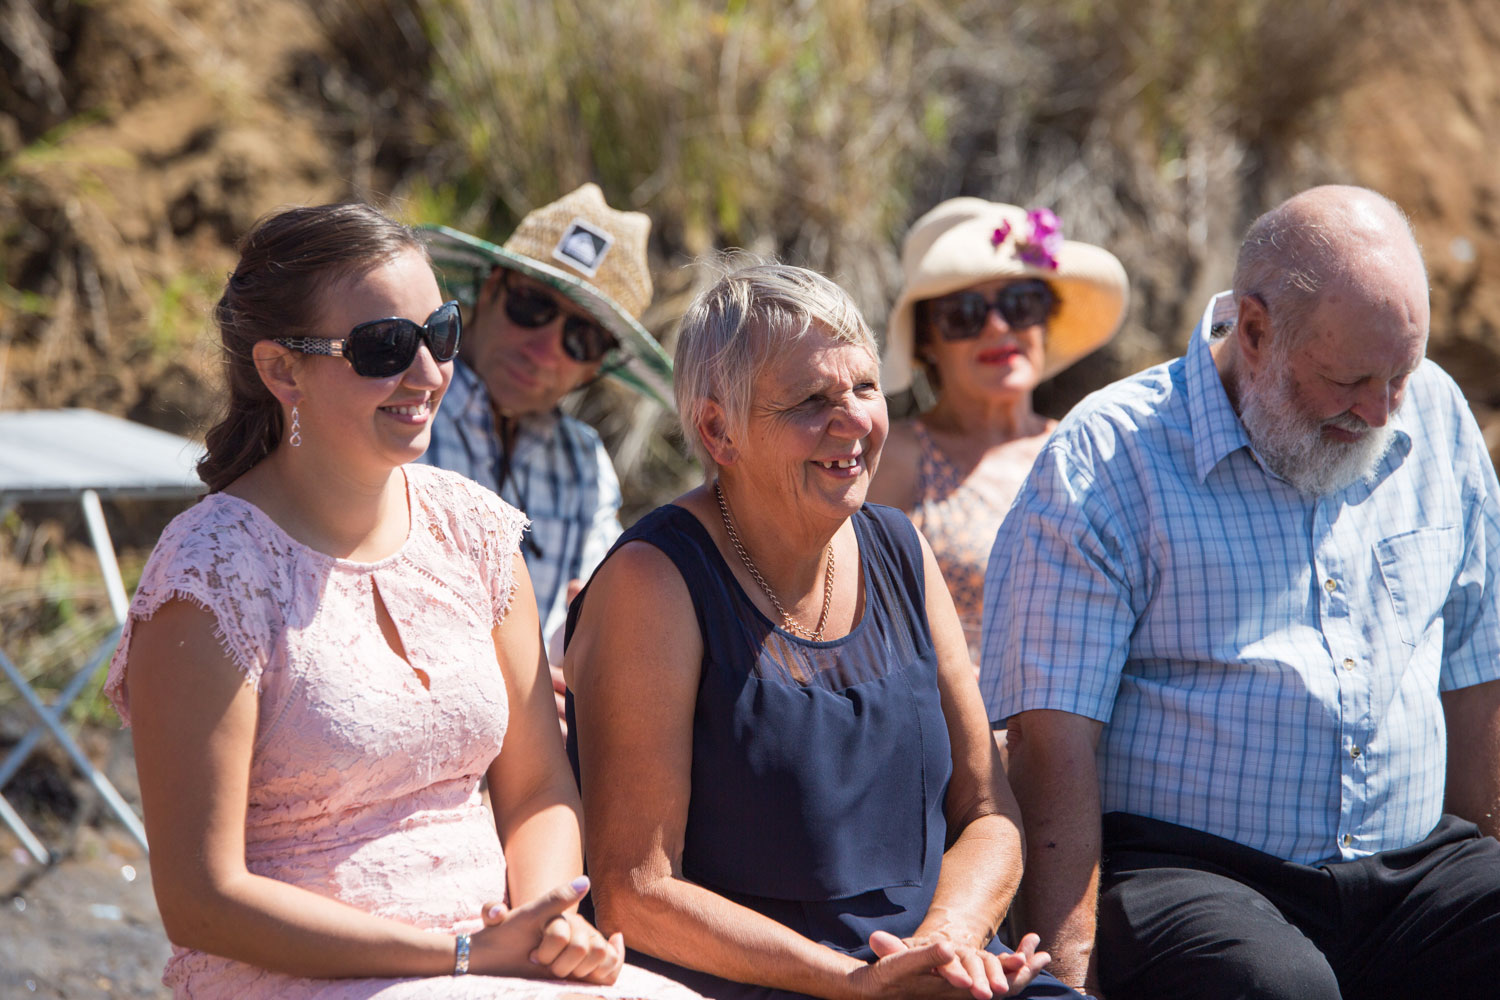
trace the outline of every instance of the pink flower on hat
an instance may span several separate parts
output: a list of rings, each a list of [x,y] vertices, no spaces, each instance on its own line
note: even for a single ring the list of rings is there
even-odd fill
[[[1026,264],[1039,269],[1056,270],[1058,266],[1057,255],[1060,251],[1063,242],[1061,221],[1052,210],[1044,207],[1029,210],[1026,217],[1032,231],[1028,239],[1017,239],[1017,256]]]
[[[1010,235],[1012,228],[1009,221],[1003,221],[1001,225],[995,229],[991,236],[990,243],[995,249],[999,249]]]

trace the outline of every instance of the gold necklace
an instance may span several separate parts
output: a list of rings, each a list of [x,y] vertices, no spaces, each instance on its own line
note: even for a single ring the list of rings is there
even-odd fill
[[[797,623],[783,607],[775,594],[752,562],[735,529],[720,483],[716,480],[714,486],[715,495],[726,531],[733,546],[748,571],[770,601],[774,609],[781,617],[783,626],[789,631],[813,641],[821,641],[829,613],[833,591],[835,564],[833,545],[829,542],[822,609],[815,631],[810,631]]]

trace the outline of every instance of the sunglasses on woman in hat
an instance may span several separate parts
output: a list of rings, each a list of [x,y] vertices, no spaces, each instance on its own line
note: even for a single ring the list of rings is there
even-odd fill
[[[1059,305],[1058,297],[1047,282],[1041,279],[1022,279],[1003,286],[991,295],[975,289],[966,289],[916,303],[916,326],[919,331],[928,331],[938,339],[948,342],[976,339],[981,336],[992,312],[1011,329],[1023,329],[1034,326],[1045,326]]]

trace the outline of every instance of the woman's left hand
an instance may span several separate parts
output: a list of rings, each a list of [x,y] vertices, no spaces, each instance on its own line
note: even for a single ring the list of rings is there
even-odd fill
[[[955,988],[966,990],[977,1000],[982,1000],[1014,994],[1025,988],[1051,960],[1047,952],[1036,952],[1040,940],[1036,934],[1025,934],[1016,951],[998,956],[983,949],[960,943],[940,930],[904,940],[879,932],[871,937],[870,944],[878,959],[911,948],[924,946],[942,940],[951,944],[956,953],[953,959],[933,971]]]
[[[599,985],[610,985],[615,982],[624,964],[625,950],[622,934],[618,932],[607,939],[595,928],[574,911],[554,917],[543,927],[541,939],[530,955],[530,960],[556,978],[583,981]],[[481,916],[487,928],[504,922],[510,912],[503,902],[484,905]]]
[[[1039,936],[1034,933],[1028,933],[1021,939],[1015,951],[999,956],[998,960],[1008,976],[1010,992],[1017,992],[1029,985],[1044,968],[1050,963],[1051,957],[1048,952],[1036,950],[1041,942]]]

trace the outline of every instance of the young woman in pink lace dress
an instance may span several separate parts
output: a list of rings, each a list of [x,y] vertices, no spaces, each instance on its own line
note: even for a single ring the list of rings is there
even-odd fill
[[[200,467],[210,494],[169,526],[147,565],[107,682],[108,693],[133,729],[157,900],[174,952],[163,977],[179,997],[692,997],[682,988],[624,965],[623,939],[603,937],[574,911],[583,893],[578,800],[560,743],[529,581],[517,547],[526,517],[467,479],[409,462],[426,448],[430,420],[449,381],[458,334],[457,306],[443,303],[424,250],[412,233],[363,205],[294,209],[264,221],[247,239],[217,310],[229,381],[228,415],[208,436],[208,456]],[[487,776],[493,813],[479,792]]]

